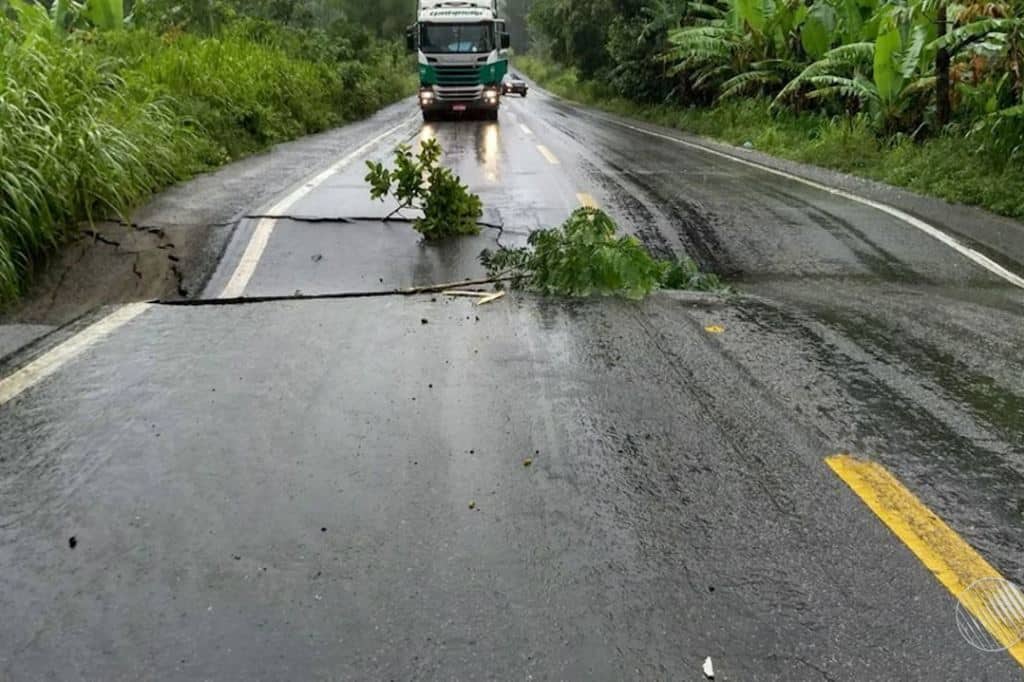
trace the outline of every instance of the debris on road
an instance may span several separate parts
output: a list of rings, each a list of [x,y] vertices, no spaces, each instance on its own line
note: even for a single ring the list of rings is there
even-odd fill
[[[461,288],[497,284],[503,282],[508,281],[508,277],[497,276],[474,280],[469,279],[462,281],[420,286],[397,290],[395,294],[410,295],[440,293],[445,293],[452,290],[458,290]]]
[[[443,291],[444,295],[454,297],[459,297],[474,298],[478,299],[476,303],[477,306],[485,305],[501,299],[506,295],[506,291],[490,292],[463,290],[451,290],[449,291]]]
[[[479,306],[485,305],[501,299],[506,295],[506,291],[500,291],[480,299],[476,305]]]
[[[489,292],[465,290],[452,290],[443,292],[445,296],[458,297],[463,297],[480,298],[490,296]]]
[[[725,332],[725,328],[720,325],[710,325],[705,327],[705,331],[710,334],[721,334]]]
[[[703,672],[706,678],[710,680],[714,680],[715,676],[713,664],[711,657],[707,657],[703,665]]]
[[[71,549],[75,549],[78,543],[77,538],[73,536],[69,538],[69,546]]]
[[[523,466],[527,468],[531,467],[533,465],[534,461],[532,458],[528,458],[523,461]]]
[[[475,500],[471,500],[468,505],[469,510],[475,510],[477,505]]]

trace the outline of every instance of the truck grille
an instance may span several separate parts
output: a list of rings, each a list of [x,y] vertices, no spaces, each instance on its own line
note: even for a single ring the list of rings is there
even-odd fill
[[[477,86],[459,87],[453,87],[437,86],[434,90],[438,99],[444,101],[475,101],[482,97],[483,85],[475,85]]]
[[[434,67],[437,75],[438,85],[445,86],[473,86],[479,83],[480,70],[478,66],[473,64],[467,64],[463,65],[438,65]]]

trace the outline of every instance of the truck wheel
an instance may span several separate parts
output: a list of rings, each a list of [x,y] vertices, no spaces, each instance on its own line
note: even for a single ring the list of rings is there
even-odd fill
[[[433,122],[437,120],[437,116],[435,112],[426,110],[422,110],[423,122]]]
[[[486,120],[493,121],[499,121],[499,110],[497,109],[486,112]]]

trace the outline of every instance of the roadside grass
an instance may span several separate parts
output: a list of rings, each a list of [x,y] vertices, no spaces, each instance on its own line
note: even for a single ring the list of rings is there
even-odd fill
[[[978,206],[1005,216],[1024,219],[1024,169],[1019,162],[1003,162],[981,151],[982,140],[948,134],[919,143],[905,137],[888,140],[878,138],[861,120],[810,113],[769,112],[769,101],[764,99],[727,100],[709,108],[643,104],[617,97],[597,83],[579,80],[572,69],[565,69],[530,56],[518,56],[513,66],[559,96],[614,113],[674,128],[737,145],[749,143],[757,150],[791,160],[820,166],[872,179],[950,201]]]
[[[303,58],[275,33],[272,23],[262,27],[262,38],[243,22],[209,38],[174,32],[163,35],[141,28],[103,33],[80,31],[65,38],[36,33],[0,16],[0,308],[18,298],[32,274],[59,245],[77,233],[78,223],[124,215],[159,189],[268,146],[360,118],[415,91],[414,75],[407,59],[392,45],[373,45],[345,60]]]

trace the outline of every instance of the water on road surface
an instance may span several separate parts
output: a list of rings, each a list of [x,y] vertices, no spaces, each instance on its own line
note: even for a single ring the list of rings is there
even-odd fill
[[[723,680],[1020,680],[1019,652],[982,653],[958,632],[955,566],[941,582],[921,557],[928,551],[1020,581],[1024,512],[1024,359],[1021,354],[1024,291],[904,221],[843,196],[634,129],[538,93],[530,101],[506,99],[499,123],[464,121],[422,125],[409,111],[385,116],[357,154],[248,213],[196,305],[154,305],[70,353],[59,354],[103,312],[17,358],[3,375],[59,358],[0,409],[0,678],[14,680],[701,679],[707,657]],[[479,277],[481,249],[523,245],[530,231],[559,224],[580,204],[601,206],[659,256],[689,255],[734,284],[736,297],[660,293],[643,302],[546,300],[520,293],[488,306],[440,295],[380,296],[395,289]],[[378,221],[394,207],[369,201],[364,161],[385,159],[395,143],[438,138],[448,164],[484,199],[486,227],[479,236],[424,246],[408,224]],[[956,555],[932,535],[920,546],[899,533],[896,504],[873,508],[825,462],[838,452],[880,464],[977,556]],[[904,208],[962,240],[955,214],[923,201]],[[976,228],[980,250],[1008,228],[994,218]],[[276,300],[217,304],[223,296]]]

